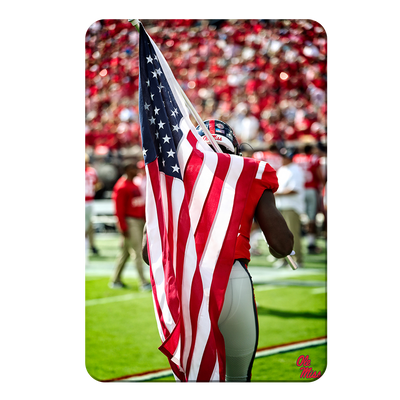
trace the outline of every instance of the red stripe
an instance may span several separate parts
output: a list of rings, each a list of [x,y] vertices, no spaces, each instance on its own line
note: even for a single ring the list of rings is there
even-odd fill
[[[214,336],[210,335],[207,342],[206,346],[204,350],[203,356],[198,375],[197,381],[202,382],[206,382],[210,381],[212,374],[214,370],[216,359],[216,350]],[[226,377],[224,375],[220,377]],[[224,380],[223,378],[219,380]]]
[[[151,185],[154,197],[155,206],[157,213],[157,218],[159,226],[162,224],[163,226],[163,219],[162,208],[160,205],[161,201],[160,194],[160,190],[159,173],[158,169],[157,160],[156,160],[148,165],[148,175],[150,179],[150,185]],[[155,288],[154,281],[151,268],[150,269],[150,277],[152,281],[152,285],[153,289],[155,306],[158,316],[159,321],[163,332],[164,337],[168,337],[170,333],[166,327],[161,309],[158,300]],[[150,259],[150,251],[149,253],[149,261]],[[151,244],[150,240],[148,244]]]
[[[194,150],[191,155],[186,165],[185,172],[183,179],[185,187],[186,199],[190,199],[192,195],[192,192],[202,166],[204,158],[204,156],[199,150]]]
[[[209,123],[209,130],[211,134],[215,134],[215,120],[210,120]]]

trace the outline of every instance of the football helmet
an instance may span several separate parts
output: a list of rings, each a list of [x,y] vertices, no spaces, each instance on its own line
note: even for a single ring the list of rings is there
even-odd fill
[[[204,123],[220,147],[223,152],[228,154],[241,155],[238,142],[234,134],[232,129],[229,125],[222,121],[214,119],[204,121]],[[210,141],[203,131],[201,126],[197,126],[196,129],[198,134],[202,137],[204,141],[212,147]]]

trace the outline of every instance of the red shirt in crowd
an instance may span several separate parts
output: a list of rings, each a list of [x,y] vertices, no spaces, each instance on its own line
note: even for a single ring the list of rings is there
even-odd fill
[[[250,189],[248,198],[242,218],[236,243],[235,255],[235,259],[245,258],[245,259],[250,260],[250,233],[256,208],[264,190],[269,189],[274,193],[279,188],[276,172],[269,164],[259,160],[259,167],[255,178]]]
[[[126,222],[126,217],[130,217],[142,219],[145,219],[145,203],[138,186],[124,176],[122,176],[116,183],[113,189],[112,198],[114,205],[115,211],[121,231],[125,232],[128,228]]]
[[[95,186],[98,181],[98,175],[95,169],[91,167],[85,167],[85,202],[91,201],[94,199],[95,195]]]

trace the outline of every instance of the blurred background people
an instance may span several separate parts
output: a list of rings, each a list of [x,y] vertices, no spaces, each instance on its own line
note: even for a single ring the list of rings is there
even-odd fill
[[[85,152],[85,248],[86,258],[88,255],[89,247],[94,254],[98,254],[98,251],[94,243],[94,232],[92,219],[93,215],[93,201],[96,193],[101,187],[101,183],[99,180],[97,172],[90,164],[90,159],[89,155]]]
[[[134,160],[127,160],[123,165],[124,175],[119,178],[114,187],[112,197],[118,222],[118,227],[123,237],[123,244],[120,250],[120,254],[117,260],[115,269],[109,284],[110,288],[124,288],[127,286],[121,280],[123,271],[130,256],[136,267],[140,283],[140,290],[151,290],[151,286],[144,276],[143,262],[141,257],[143,232],[145,221],[145,201],[140,189],[133,181],[138,174],[137,162]]]
[[[326,87],[327,75],[326,62],[327,42],[326,33],[321,25],[311,20],[227,20],[170,19],[166,20],[141,20],[170,65],[172,72],[203,120],[212,118],[228,121],[243,142],[249,142],[254,150],[266,150],[271,143],[282,143],[288,146],[298,146],[300,141],[306,138],[315,142],[326,142]],[[98,20],[90,26],[86,33],[85,59],[86,65],[86,145],[88,154],[100,157],[126,157],[136,150],[140,152],[140,131],[138,117],[138,93],[139,75],[138,52],[138,33],[126,19]]]
[[[293,162],[301,167],[305,175],[305,198],[306,214],[308,218],[307,231],[307,238],[308,252],[311,254],[316,254],[320,251],[316,244],[316,217],[321,200],[321,195],[322,187],[324,184],[324,180],[321,169],[320,158],[315,152],[315,147],[307,143],[301,153],[294,155]]]
[[[277,144],[273,143],[271,143],[268,149],[264,151],[260,151],[254,152],[253,157],[255,159],[269,163],[276,171],[282,166],[282,158],[278,148]]]
[[[293,158],[295,154],[293,150],[281,149],[282,165],[278,170],[277,175],[279,186],[278,190],[275,192],[276,206],[281,213],[294,237],[294,248],[296,260],[300,267],[303,261],[303,256],[301,244],[301,214],[305,212],[305,190],[304,186],[305,182],[304,172],[298,165],[293,162]],[[287,261],[279,260],[274,264],[275,268],[281,266]]]

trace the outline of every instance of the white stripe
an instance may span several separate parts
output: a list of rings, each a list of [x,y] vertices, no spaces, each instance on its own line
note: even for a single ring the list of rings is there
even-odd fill
[[[177,148],[177,154],[180,170],[182,177],[183,177],[186,167],[187,162],[192,153],[193,149],[191,145],[185,137],[184,140],[181,140]],[[181,124],[180,126],[182,131],[185,132],[184,135],[187,135],[186,126],[183,119],[181,119]]]
[[[264,171],[265,170],[266,162],[262,161],[260,161],[259,164],[256,176],[256,179],[261,179]]]
[[[183,367],[186,371],[189,353],[192,340],[192,330],[190,308],[190,300],[193,278],[196,269],[197,261],[197,256],[195,242],[193,232],[194,231],[190,230],[185,251],[185,255],[182,280],[182,317],[184,322],[185,338],[185,342],[183,351],[182,364]]]
[[[203,211],[203,208],[213,180],[218,161],[218,156],[214,153],[208,152],[204,154],[204,159],[202,165],[195,183],[193,189],[191,197],[189,204],[189,211],[192,228],[194,233],[196,232],[197,226]]]
[[[155,316],[156,322],[160,337],[163,343],[165,341],[165,337],[163,331],[160,320],[158,316],[158,312],[156,307],[156,303],[155,298],[153,290],[152,293],[153,305]]]
[[[188,378],[191,381],[196,381],[199,372],[200,366],[204,352],[205,347],[210,333],[211,327],[211,323],[209,314],[208,309],[209,297],[209,293],[204,293],[203,300],[200,309],[197,324],[197,333],[193,353],[191,365]]]
[[[165,174],[164,172],[160,172],[159,175],[160,179],[161,197],[162,203],[162,210],[164,218],[164,225],[167,232],[168,234],[168,216],[169,218],[168,211],[168,198],[166,188]]]
[[[148,170],[147,172],[147,187],[146,210],[147,232],[149,238],[149,250],[152,267],[152,272],[156,287],[157,299],[160,306],[165,324],[169,332],[172,332],[176,324],[175,323],[170,312],[165,294],[164,285],[165,285],[164,270],[162,262],[162,254],[161,239],[159,229],[156,205],[150,178]],[[158,318],[158,314],[156,311],[156,318]],[[160,335],[162,337],[161,332]]]
[[[177,346],[171,359],[171,361],[175,363],[178,367],[181,367],[180,355],[181,343],[181,337],[179,337],[179,340]]]

